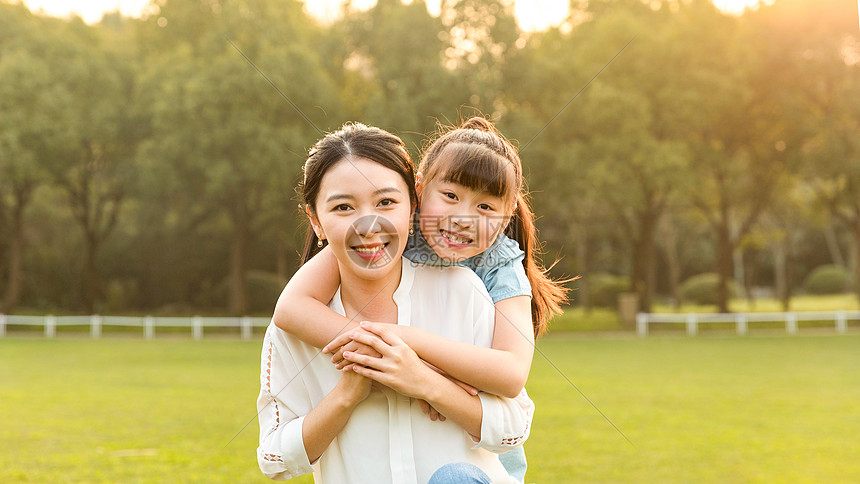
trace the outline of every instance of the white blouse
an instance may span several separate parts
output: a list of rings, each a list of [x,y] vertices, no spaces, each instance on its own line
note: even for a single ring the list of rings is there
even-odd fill
[[[383,483],[409,484],[426,483],[436,469],[450,462],[469,462],[483,469],[495,483],[516,483],[516,479],[508,475],[496,455],[521,445],[528,437],[535,406],[524,390],[514,400],[485,393],[479,393],[482,406],[481,442],[476,442],[461,428],[450,420],[433,422],[421,410],[417,402],[390,389],[374,390],[355,409],[346,425],[316,462],[310,464],[302,439],[302,419],[334,388],[341,374],[319,349],[308,345],[270,323],[263,342],[261,368],[261,389],[257,403],[260,427],[260,444],[257,450],[258,462],[263,473],[272,479],[283,480],[312,472],[316,483]],[[458,267],[433,267],[414,264],[403,258],[401,281],[393,297],[398,309],[398,325],[409,325],[455,340],[485,347],[491,347],[494,326],[494,307],[481,280],[469,269]],[[340,314],[345,315],[339,290],[328,306]]]

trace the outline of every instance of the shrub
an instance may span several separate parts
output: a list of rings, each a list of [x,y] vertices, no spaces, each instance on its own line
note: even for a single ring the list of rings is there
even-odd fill
[[[804,279],[803,288],[806,293],[818,295],[829,294],[838,294],[850,290],[851,286],[851,275],[845,268],[833,265],[824,265],[816,268]]]
[[[689,278],[680,285],[679,292],[684,302],[705,305],[713,305],[718,304],[718,293],[719,275],[715,273],[703,273]],[[737,297],[739,293],[736,283],[732,279],[728,283],[728,292],[729,298]]]
[[[629,292],[630,288],[629,279],[624,276],[618,276],[606,273],[597,273],[589,276],[591,303],[595,306],[599,307],[616,308],[618,303],[618,295],[622,293]]]

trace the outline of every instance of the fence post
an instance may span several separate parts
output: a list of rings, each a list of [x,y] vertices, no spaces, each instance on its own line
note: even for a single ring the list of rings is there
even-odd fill
[[[686,323],[687,335],[692,336],[696,335],[698,330],[697,325],[697,314],[693,313],[688,313]]]
[[[199,315],[192,318],[192,335],[194,340],[198,340],[202,339],[203,334],[202,321]]]
[[[0,337],[4,337],[6,335],[6,331],[7,317],[5,314],[0,314]]]
[[[102,321],[100,315],[91,315],[90,321],[91,331],[91,336],[94,340],[100,338],[101,334],[101,325]]]
[[[786,327],[787,333],[793,335],[797,333],[797,317],[795,313],[791,312],[786,313]]]
[[[648,333],[648,313],[637,313],[636,318],[637,335],[640,337],[646,337]]]
[[[252,322],[250,317],[245,316],[241,320],[241,338],[244,340],[249,340],[251,337],[251,332],[252,328],[251,324]]]
[[[144,327],[144,335],[145,339],[149,340],[154,338],[154,318],[151,316],[146,316],[143,321]]]
[[[739,313],[735,316],[737,328],[737,335],[746,335],[748,331],[747,320],[746,314]]]
[[[45,335],[47,338],[51,338],[55,337],[56,333],[56,318],[52,315],[47,315],[45,318]]]
[[[844,311],[838,311],[836,314],[836,329],[837,333],[842,334],[846,333],[846,316]]]

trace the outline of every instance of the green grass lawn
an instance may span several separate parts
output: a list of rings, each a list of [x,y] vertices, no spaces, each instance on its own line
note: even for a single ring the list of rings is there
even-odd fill
[[[550,336],[540,341],[528,387],[538,409],[526,450],[529,462],[528,483],[741,482],[860,482],[860,460],[855,458],[860,422],[860,334],[847,336],[651,338],[585,338],[581,336]],[[254,404],[258,388],[259,343],[235,340],[137,339],[36,339],[12,337],[0,340],[0,482],[268,482],[257,470],[254,452],[258,433]],[[633,446],[577,391],[577,387],[633,442]],[[293,482],[312,482],[309,476]]]

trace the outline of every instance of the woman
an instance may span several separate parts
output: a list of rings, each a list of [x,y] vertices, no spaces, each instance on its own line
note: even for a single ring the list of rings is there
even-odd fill
[[[265,338],[262,355],[261,390],[258,402],[261,429],[258,461],[266,476],[282,480],[314,471],[315,482],[427,482],[437,468],[460,461],[481,469],[492,482],[514,482],[491,451],[506,451],[526,439],[534,404],[524,396],[508,399],[486,394],[471,395],[454,382],[430,369],[391,331],[375,328],[376,338],[365,341],[379,353],[372,366],[355,368],[341,374],[314,348],[270,325]],[[454,340],[489,347],[493,332],[494,309],[480,280],[468,269],[453,267],[443,269],[413,265],[402,258],[411,216],[416,204],[413,168],[407,152],[400,139],[385,131],[356,124],[347,126],[319,141],[308,155],[302,193],[314,233],[310,236],[305,258],[310,258],[317,241],[327,240],[336,257],[341,287],[328,306],[349,318],[415,326]],[[444,422],[428,420],[415,399],[424,400],[448,419]]]

